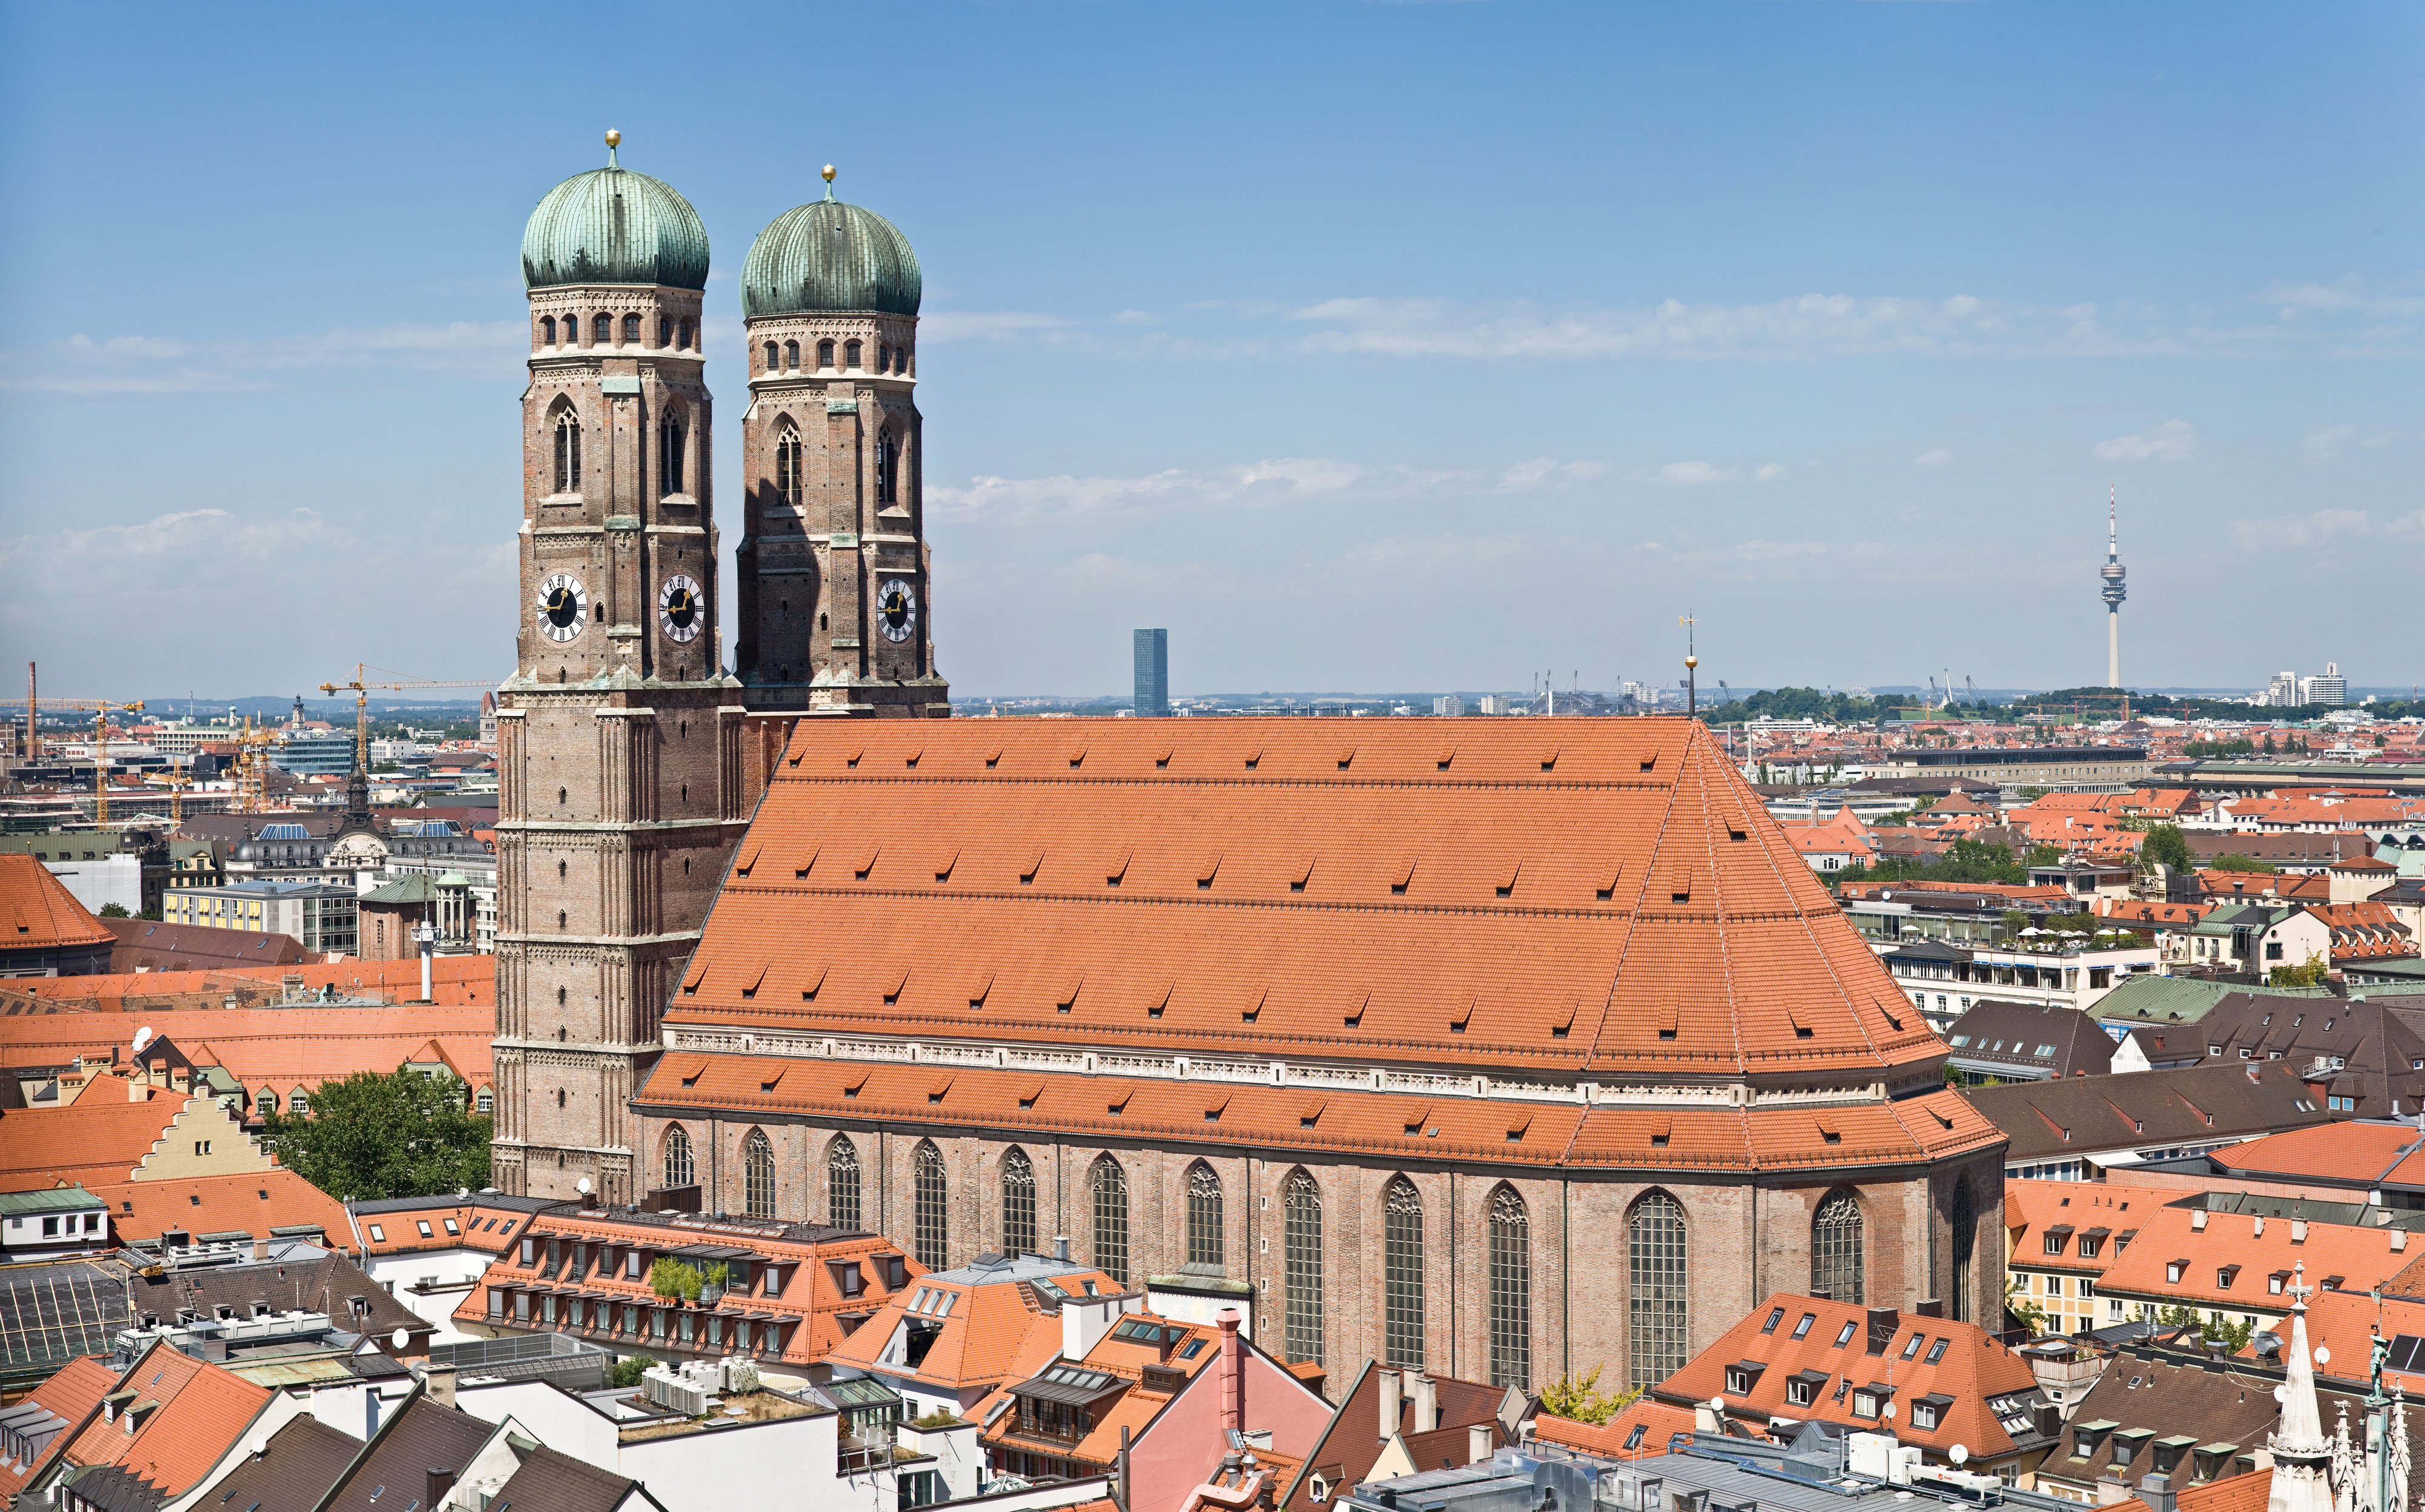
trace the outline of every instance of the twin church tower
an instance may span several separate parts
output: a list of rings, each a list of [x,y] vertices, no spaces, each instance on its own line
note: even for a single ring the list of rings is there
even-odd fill
[[[744,530],[730,600],[722,593],[712,494],[713,402],[703,376],[708,241],[698,212],[665,182],[619,167],[611,131],[607,167],[566,180],[538,201],[521,249],[530,308],[517,671],[500,689],[495,1184],[507,1193],[633,1200],[641,1189],[627,1101],[658,1039],[658,1023],[774,761],[799,717],[948,716],[949,687],[934,668],[922,496],[923,423],[914,400],[922,272],[906,237],[878,215],[827,196],[781,215],[753,243],[740,275],[750,400],[743,417]]]

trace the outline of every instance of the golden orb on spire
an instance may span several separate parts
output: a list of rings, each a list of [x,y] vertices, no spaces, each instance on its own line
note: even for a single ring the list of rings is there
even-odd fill
[[[621,139],[619,130],[610,128],[604,135],[605,144],[612,148],[618,147]]]
[[[1685,665],[1689,669],[1697,668],[1697,655],[1689,654],[1685,659]]]
[[[822,169],[821,175],[825,182],[829,184],[833,182],[836,176],[836,168],[830,164],[827,164]]]

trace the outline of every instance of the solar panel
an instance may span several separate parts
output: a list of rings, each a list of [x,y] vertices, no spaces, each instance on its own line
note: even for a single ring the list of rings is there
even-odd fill
[[[2418,1359],[2420,1353],[2425,1353],[2425,1337],[2401,1333],[2392,1341],[2385,1364],[2393,1370],[2407,1371],[2420,1368]]]

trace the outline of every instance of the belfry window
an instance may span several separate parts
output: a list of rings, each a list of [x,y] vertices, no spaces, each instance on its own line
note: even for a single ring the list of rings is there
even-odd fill
[[[849,340],[844,345],[844,370],[859,370],[861,364],[861,343],[857,340]]]
[[[692,323],[685,319],[680,323],[678,346],[682,349],[689,349],[692,346]]]
[[[541,346],[552,346],[556,344],[556,322],[553,316],[546,316],[541,319]]]
[[[778,434],[776,444],[776,491],[779,501],[797,507],[803,501],[804,486],[801,441],[796,429],[787,423]]]
[[[897,479],[900,457],[900,444],[890,432],[879,434],[875,451],[875,491],[877,504],[888,506],[897,503]]]
[[[592,326],[592,345],[604,346],[610,343],[612,329],[611,316],[600,313],[594,318]]]
[[[797,341],[787,341],[784,345],[784,367],[788,370],[796,370],[799,365],[799,349]]]
[[[830,340],[822,340],[817,345],[817,365],[820,370],[830,370],[834,364],[834,343]]]
[[[880,373],[887,373],[891,371],[891,354],[892,350],[889,345],[879,345],[876,371]]]
[[[669,317],[660,316],[658,323],[657,346],[664,347],[670,346],[672,342],[672,323]]]
[[[778,370],[779,362],[779,350],[777,343],[769,342],[763,345],[763,372],[772,373]]]
[[[640,317],[635,314],[628,314],[623,316],[622,327],[622,343],[628,345],[637,345],[641,338],[641,326]]]
[[[554,431],[554,492],[558,494],[577,493],[581,487],[580,426],[576,416],[568,409],[559,414]]]
[[[686,440],[686,427],[678,415],[669,415],[660,425],[659,435],[660,494],[668,496],[683,493],[684,485],[684,450]]]

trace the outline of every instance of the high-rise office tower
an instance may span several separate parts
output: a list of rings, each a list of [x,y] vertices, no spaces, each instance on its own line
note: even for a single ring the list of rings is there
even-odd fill
[[[1163,716],[1168,715],[1167,629],[1138,629],[1133,632],[1134,678],[1133,684],[1134,709],[1139,716]]]

